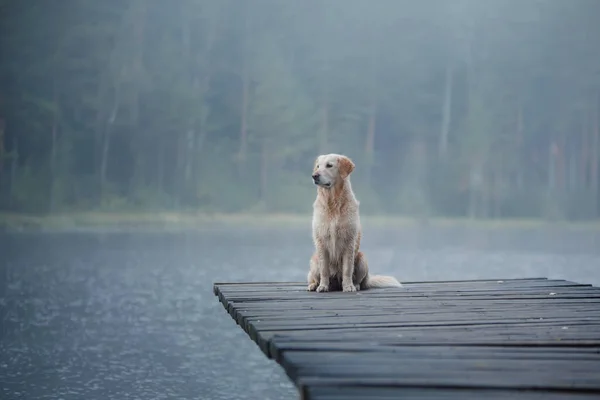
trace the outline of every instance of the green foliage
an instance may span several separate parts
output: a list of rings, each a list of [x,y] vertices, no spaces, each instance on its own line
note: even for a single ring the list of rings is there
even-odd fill
[[[584,0],[567,4],[560,0],[459,0],[431,6],[430,2],[381,0],[371,3],[359,0],[316,2],[205,0],[152,0],[67,2],[23,0],[0,6],[6,21],[0,27],[0,127],[5,122],[0,141],[0,211],[133,210],[196,210],[208,212],[309,212],[315,194],[309,178],[312,164],[318,152],[345,153],[357,163],[352,182],[365,214],[408,214],[424,218],[429,216],[522,217],[584,220],[600,215],[600,53],[598,49],[600,1]]]

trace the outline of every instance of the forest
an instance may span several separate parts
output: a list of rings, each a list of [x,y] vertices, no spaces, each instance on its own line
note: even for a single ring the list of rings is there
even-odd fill
[[[351,179],[364,214],[429,217],[508,218],[591,220],[600,216],[600,0],[313,0],[291,1],[265,0],[0,0],[0,212],[49,214],[91,210],[113,212],[187,210],[211,213],[309,213],[316,193],[310,177],[316,155],[331,152],[349,155],[357,165]]]

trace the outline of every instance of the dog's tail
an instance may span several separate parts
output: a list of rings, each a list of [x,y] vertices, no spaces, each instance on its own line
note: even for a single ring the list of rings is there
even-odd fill
[[[368,275],[366,279],[365,288],[383,288],[398,287],[402,287],[402,284],[395,278],[391,276],[375,275]]]

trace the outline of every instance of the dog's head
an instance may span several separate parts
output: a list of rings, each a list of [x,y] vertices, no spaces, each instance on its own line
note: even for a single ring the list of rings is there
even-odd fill
[[[351,159],[346,156],[337,154],[318,155],[314,165],[312,177],[314,184],[325,188],[329,188],[333,187],[348,177],[354,169],[354,164]]]

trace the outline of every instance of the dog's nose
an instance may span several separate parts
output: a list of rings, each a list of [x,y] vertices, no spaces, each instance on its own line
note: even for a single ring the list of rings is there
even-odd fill
[[[318,180],[320,176],[320,174],[318,173],[316,173],[312,175],[312,179],[315,181],[319,181]]]

